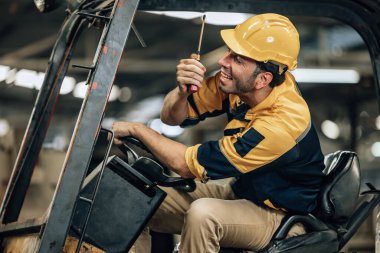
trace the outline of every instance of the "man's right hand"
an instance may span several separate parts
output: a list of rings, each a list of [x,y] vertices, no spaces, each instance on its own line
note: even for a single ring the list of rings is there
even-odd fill
[[[199,88],[198,89],[202,87],[202,81],[203,81],[206,70],[202,63],[196,60],[197,55],[196,54],[192,54],[190,59],[182,59],[177,66],[177,82],[180,92],[188,94],[193,93],[189,90],[188,86],[191,85],[195,85]]]

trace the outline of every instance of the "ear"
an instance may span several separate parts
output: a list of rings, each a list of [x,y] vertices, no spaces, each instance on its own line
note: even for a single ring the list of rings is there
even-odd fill
[[[273,74],[270,72],[263,72],[259,74],[258,75],[256,79],[256,89],[261,89],[265,87],[269,86],[270,83],[273,79]]]

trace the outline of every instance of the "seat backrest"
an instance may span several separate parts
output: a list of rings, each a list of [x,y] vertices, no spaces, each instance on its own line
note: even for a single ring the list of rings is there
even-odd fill
[[[341,224],[345,223],[355,210],[358,202],[360,187],[360,174],[359,161],[356,153],[348,151],[338,151],[330,154],[325,157],[325,165],[324,174],[326,175],[322,183],[319,199],[317,215],[321,219],[327,222],[335,224]]]

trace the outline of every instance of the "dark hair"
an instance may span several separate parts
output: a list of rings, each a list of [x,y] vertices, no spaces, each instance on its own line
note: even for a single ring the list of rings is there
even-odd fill
[[[261,70],[260,72],[268,72],[272,73],[273,77],[273,78],[270,84],[269,84],[272,88],[279,85],[283,83],[285,79],[285,73],[287,69],[287,67],[286,66],[281,74],[280,75],[279,67],[278,65],[271,62],[256,62],[257,66],[257,68]],[[256,70],[255,73],[257,73]]]

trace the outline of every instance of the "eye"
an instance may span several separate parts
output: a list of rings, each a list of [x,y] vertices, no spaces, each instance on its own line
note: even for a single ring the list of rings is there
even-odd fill
[[[233,60],[239,64],[242,64],[243,62],[241,56],[235,53],[229,48],[226,49],[228,50],[227,53],[228,54],[233,58]]]
[[[233,54],[233,57],[234,61],[240,64],[242,63],[241,58],[239,55],[235,54]]]

